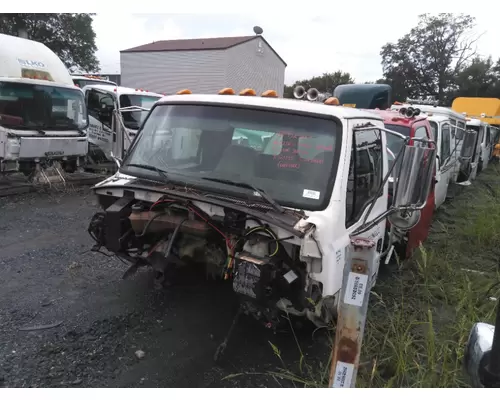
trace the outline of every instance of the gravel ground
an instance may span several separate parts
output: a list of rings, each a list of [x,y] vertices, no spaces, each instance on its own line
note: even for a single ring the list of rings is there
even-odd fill
[[[300,360],[299,350],[290,329],[275,335],[247,317],[243,317],[236,329],[220,366],[213,362],[213,354],[230,326],[235,310],[235,300],[228,286],[180,277],[175,286],[160,292],[153,290],[151,272],[144,271],[127,280],[120,279],[127,267],[117,259],[89,252],[93,243],[86,231],[91,216],[98,210],[94,198],[87,188],[63,194],[39,193],[0,199],[0,386],[9,387],[226,387],[264,387],[289,386],[286,382],[272,378],[267,372],[284,366],[274,354],[269,343],[277,344],[287,364],[291,366]],[[296,331],[303,352],[324,357],[326,351],[327,334],[311,336],[311,326]],[[52,324],[59,325],[50,329],[22,330]],[[233,374],[244,374],[235,378],[223,379]],[[144,352],[143,357],[136,357],[139,350]]]

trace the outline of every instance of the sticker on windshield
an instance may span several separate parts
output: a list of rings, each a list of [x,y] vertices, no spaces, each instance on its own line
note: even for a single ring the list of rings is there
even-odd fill
[[[306,198],[312,199],[319,200],[320,196],[320,192],[318,191],[311,190],[307,189],[304,189],[303,193],[303,197]]]

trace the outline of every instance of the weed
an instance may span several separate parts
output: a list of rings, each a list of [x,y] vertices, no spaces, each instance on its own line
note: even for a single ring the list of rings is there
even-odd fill
[[[495,303],[487,298],[488,288],[499,280],[500,238],[500,173],[498,166],[493,165],[483,172],[474,183],[436,213],[430,238],[413,259],[396,268],[385,278],[380,278],[370,298],[370,304],[357,381],[357,387],[467,387],[468,383],[463,371],[462,362],[465,345],[472,325],[478,321],[494,323]],[[294,386],[309,387],[324,387],[328,381],[331,359],[325,356],[318,362],[308,362],[297,341],[300,355],[299,367],[294,371],[286,367],[279,349],[274,344],[271,349],[281,362],[281,369],[268,374],[291,381]],[[488,293],[498,299],[499,289]],[[323,352],[331,357],[331,348]]]

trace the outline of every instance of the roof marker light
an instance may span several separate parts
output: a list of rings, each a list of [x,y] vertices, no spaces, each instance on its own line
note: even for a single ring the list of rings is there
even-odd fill
[[[256,96],[256,91],[250,88],[247,88],[240,91],[239,95],[242,96]]]
[[[277,98],[278,96],[277,92],[274,90],[265,90],[261,95],[261,97],[272,97]]]
[[[192,94],[192,92],[188,89],[184,89],[179,91],[175,94],[179,95]]]
[[[235,91],[231,88],[225,88],[221,90],[217,93],[220,95],[234,95],[235,93]]]
[[[340,104],[338,98],[334,97],[330,97],[324,101],[324,104],[327,105],[338,106]]]

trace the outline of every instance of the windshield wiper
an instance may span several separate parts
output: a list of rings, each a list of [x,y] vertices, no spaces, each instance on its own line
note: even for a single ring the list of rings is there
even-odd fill
[[[165,171],[162,170],[157,167],[151,165],[143,164],[137,164],[131,163],[133,164],[127,164],[124,166],[129,167],[134,167],[153,171],[157,172],[157,173],[162,179],[164,183],[170,182],[169,181],[169,179]]]
[[[237,186],[253,190],[259,194],[263,198],[271,205],[272,205],[274,209],[280,213],[285,213],[285,209],[280,205],[268,194],[263,190],[258,188],[252,184],[224,179],[204,177],[202,179],[226,184],[234,186]]]

